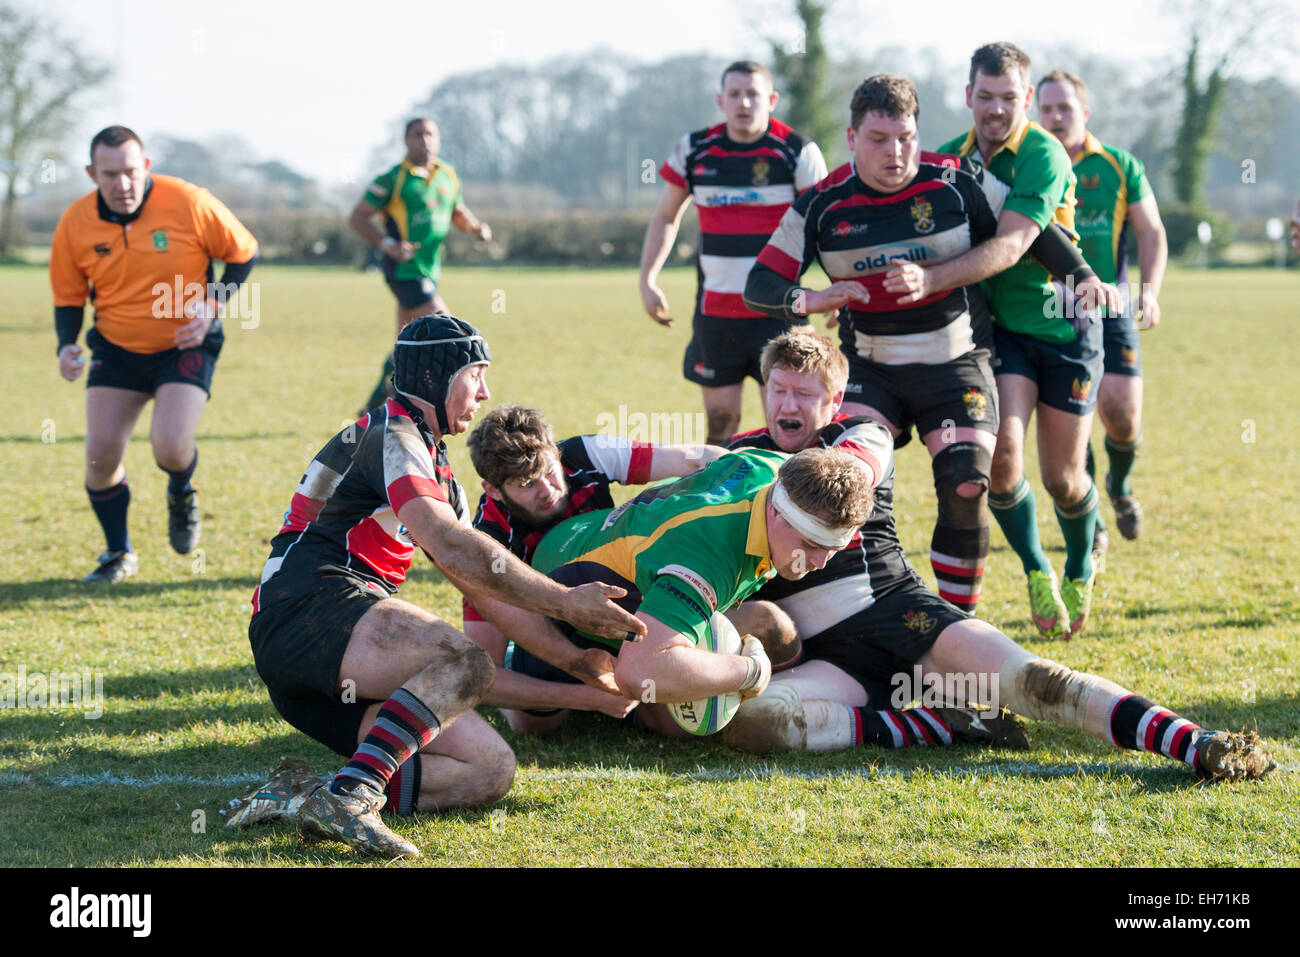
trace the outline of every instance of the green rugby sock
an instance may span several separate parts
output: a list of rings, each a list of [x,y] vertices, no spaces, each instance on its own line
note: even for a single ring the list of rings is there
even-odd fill
[[[1131,495],[1132,490],[1128,481],[1141,443],[1141,434],[1132,443],[1119,443],[1106,436],[1105,446],[1109,461],[1109,475],[1108,494],[1117,497]]]
[[[1092,576],[1092,547],[1096,524],[1099,514],[1099,496],[1094,482],[1083,499],[1074,505],[1066,508],[1056,505],[1055,510],[1059,524],[1065,539],[1066,549],[1065,576],[1076,581],[1086,580]]]
[[[1012,491],[1002,494],[989,493],[989,506],[1008,543],[1020,558],[1026,574],[1035,570],[1050,574],[1051,566],[1042,548],[1037,523],[1035,495],[1024,476]]]

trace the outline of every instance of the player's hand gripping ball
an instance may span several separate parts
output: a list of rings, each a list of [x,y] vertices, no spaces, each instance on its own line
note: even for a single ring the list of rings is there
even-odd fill
[[[742,700],[740,692],[728,692],[723,694],[688,702],[671,704],[667,706],[672,717],[681,728],[695,735],[708,735],[718,732],[729,723],[734,716]],[[735,655],[741,652],[741,639],[735,627],[721,612],[712,614],[699,649],[718,653]]]

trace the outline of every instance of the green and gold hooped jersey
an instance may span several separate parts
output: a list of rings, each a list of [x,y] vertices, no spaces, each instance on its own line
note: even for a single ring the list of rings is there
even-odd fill
[[[1076,230],[1079,234],[1081,249],[1085,259],[1103,281],[1111,283],[1127,283],[1127,220],[1129,207],[1153,193],[1142,163],[1127,151],[1103,144],[1088,132],[1082,148],[1073,158],[1078,203],[1075,214]]]
[[[426,277],[436,283],[440,277],[443,242],[451,227],[452,215],[462,196],[460,180],[452,167],[435,160],[425,176],[416,175],[410,163],[405,159],[397,166],[375,178],[365,191],[365,200],[384,215],[386,235],[420,245],[412,259],[404,263],[396,263],[386,257],[386,267],[392,265],[392,278],[402,280]]]
[[[973,158],[1012,189],[1002,208],[1025,215],[1042,229],[1054,221],[1072,232],[1074,228],[1074,203],[1075,179],[1069,156],[1055,136],[1030,120],[990,158],[975,157],[978,148],[974,129],[942,145],[937,151]],[[980,283],[998,324],[1007,330],[1058,343],[1073,341],[1076,333],[1064,317],[1049,273],[1027,254],[1014,266]]]
[[[699,643],[713,611],[726,611],[754,593],[776,573],[771,561],[765,516],[769,490],[786,455],[776,452],[749,449],[722,456],[691,476],[650,488],[617,508],[581,514],[556,525],[539,543],[532,566],[568,586],[596,580],[628,589],[628,597],[619,603],[648,615]]]

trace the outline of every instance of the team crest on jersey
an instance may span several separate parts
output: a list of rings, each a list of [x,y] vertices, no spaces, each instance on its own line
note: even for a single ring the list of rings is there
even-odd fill
[[[1089,176],[1078,176],[1078,185],[1080,189],[1087,189],[1091,190],[1100,188],[1100,174],[1096,174]]]
[[[920,196],[916,196],[909,210],[914,221],[914,227],[917,233],[925,234],[931,232],[934,228],[933,209],[931,203]]]
[[[167,249],[169,245],[168,237],[165,231],[159,230],[152,233],[151,237],[153,246],[157,250],[162,251]]]
[[[752,184],[756,186],[761,186],[768,185],[771,170],[771,166],[766,158],[761,157],[754,162],[752,169],[753,177]]]
[[[908,629],[916,631],[923,635],[928,634],[938,623],[924,611],[920,611],[913,609],[903,615],[904,624]]]
[[[969,418],[975,421],[981,421],[987,416],[987,400],[984,394],[976,387],[972,386],[967,389],[962,397]]]
[[[1072,384],[1072,396],[1076,401],[1083,402],[1087,400],[1091,389],[1091,383],[1090,379],[1085,379],[1081,380],[1075,377]]]

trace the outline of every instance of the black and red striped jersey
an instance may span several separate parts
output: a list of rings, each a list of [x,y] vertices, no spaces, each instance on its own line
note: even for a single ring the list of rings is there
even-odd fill
[[[794,199],[826,175],[826,163],[817,145],[773,118],[765,134],[753,143],[737,143],[728,137],[725,123],[684,135],[658,172],[665,181],[690,192],[698,208],[700,231],[696,315],[749,318],[762,315],[745,305],[743,296],[746,279],[751,266]]]
[[[841,313],[840,336],[843,347],[868,360],[886,364],[941,364],[991,343],[991,315],[980,289],[975,285],[939,292],[902,307],[882,286],[897,257],[925,266],[955,258],[996,233],[998,217],[1010,188],[968,160],[924,154],[914,181],[896,193],[881,193],[864,183],[851,162],[837,169],[792,205],[759,255],[750,280],[748,302],[770,315],[788,316],[787,293],[816,258],[832,282],[855,279],[865,285],[871,298],[867,304],[853,303]]]
[[[419,413],[395,399],[390,399],[335,435],[314,457],[298,485],[280,531],[271,541],[271,552],[252,600],[254,612],[285,595],[291,594],[321,575],[349,574],[393,594],[405,579],[416,545],[396,515],[403,505],[420,496],[447,502],[466,525],[470,520],[464,491],[453,476],[443,443],[437,441]]]
[[[834,554],[823,569],[811,571],[799,580],[772,579],[753,597],[775,602],[792,617],[802,638],[811,638],[874,603],[876,598],[903,584],[910,584],[918,579],[905,554],[895,528],[893,510],[894,465],[892,455],[893,441],[887,429],[870,417],[838,414],[818,435],[818,445],[852,453],[867,462],[876,474],[872,515],[844,549]],[[757,448],[781,451],[767,427],[733,436],[727,445],[728,449]]]
[[[613,508],[614,504],[610,490],[610,484],[642,484],[648,481],[654,454],[654,445],[604,435],[582,435],[569,438],[559,443],[560,463],[564,474],[569,501],[564,513],[545,525],[535,526],[510,511],[500,502],[486,495],[481,496],[473,521],[473,526],[496,540],[520,560],[530,564],[537,544],[553,526],[572,516],[596,510]],[[464,616],[466,621],[483,620],[468,599],[463,599]]]

